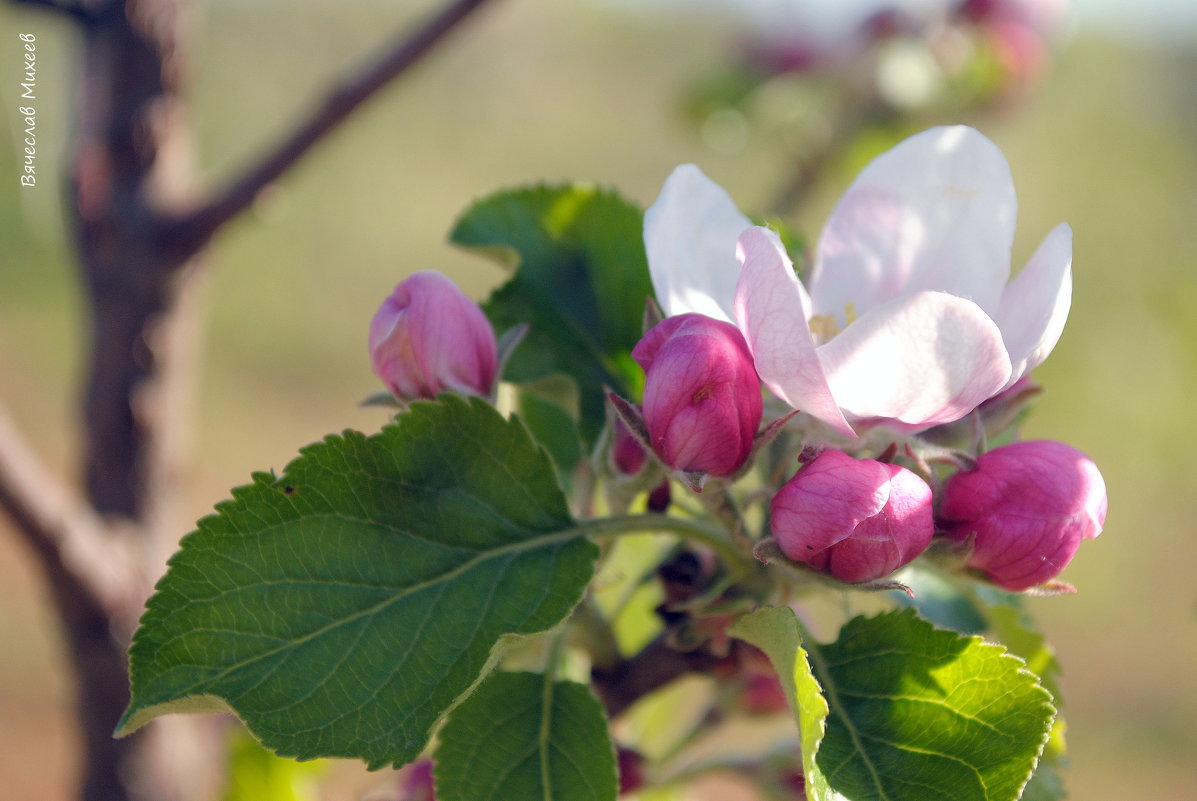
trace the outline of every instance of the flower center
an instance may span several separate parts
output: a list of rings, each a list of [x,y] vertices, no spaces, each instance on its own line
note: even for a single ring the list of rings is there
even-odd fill
[[[808,324],[817,345],[827,342],[842,331],[836,315],[832,314],[811,315]],[[844,305],[844,328],[853,323],[857,318],[854,303],[849,303]]]

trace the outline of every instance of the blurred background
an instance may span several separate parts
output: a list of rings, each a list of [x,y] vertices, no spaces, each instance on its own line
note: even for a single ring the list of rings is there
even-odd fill
[[[254,470],[283,467],[301,445],[344,427],[375,431],[387,414],[357,406],[376,387],[365,348],[367,321],[394,283],[416,269],[439,268],[480,298],[506,278],[499,268],[448,246],[445,235],[474,198],[502,187],[539,181],[592,180],[647,206],[677,163],[695,161],[752,214],[776,210],[813,240],[833,203],[865,160],[910,129],[968,121],[997,142],[1009,158],[1020,202],[1014,261],[1017,268],[1056,222],[1069,221],[1075,236],[1073,309],[1062,341],[1034,377],[1048,390],[1035,404],[1023,434],[1067,441],[1096,459],[1109,486],[1110,510],[1104,536],[1084,546],[1065,576],[1079,594],[1028,602],[1062,662],[1071,765],[1065,779],[1075,800],[1197,799],[1197,535],[1196,531],[1197,255],[1197,3],[1078,0],[1043,26],[1038,50],[1014,43],[954,73],[951,39],[928,59],[909,48],[852,59],[869,3],[805,2],[792,30],[776,23],[780,2],[589,0],[570,3],[498,0],[417,70],[390,88],[220,233],[206,256],[211,270],[199,290],[208,309],[191,406],[193,451],[183,500],[188,519],[199,518]],[[0,400],[49,462],[65,476],[75,475],[84,320],[58,191],[77,61],[71,29],[48,15],[0,4]],[[437,3],[211,0],[195,9],[193,121],[202,178],[217,184],[289,128],[332,81]],[[5,797],[34,801],[68,798],[74,782],[75,746],[65,659],[42,577],[24,544],[0,518],[0,769]],[[17,176],[21,66],[17,32],[36,33],[39,46],[39,183],[22,189]],[[902,112],[881,126],[852,127],[835,99],[863,82]],[[358,799],[381,778],[353,774],[325,797]],[[813,152],[825,152],[799,190],[792,186]],[[885,38],[903,21],[872,19]],[[797,44],[784,64],[775,56],[786,41]]]

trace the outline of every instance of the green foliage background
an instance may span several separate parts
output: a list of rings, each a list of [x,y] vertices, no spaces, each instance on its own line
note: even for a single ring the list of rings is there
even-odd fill
[[[348,426],[374,432],[386,414],[355,405],[376,388],[364,349],[367,320],[392,285],[414,269],[441,268],[480,299],[507,277],[502,269],[445,243],[454,221],[472,200],[507,185],[587,178],[647,205],[677,162],[696,160],[750,212],[768,203],[787,167],[783,142],[761,134],[741,154],[714,155],[686,125],[676,98],[732,37],[710,21],[620,15],[597,5],[507,0],[484,12],[458,40],[376,101],[217,239],[201,301],[211,306],[194,393],[195,448],[180,534],[254,470],[285,465],[301,445]],[[1192,529],[1197,382],[1197,224],[1197,96],[1197,50],[1123,45],[1083,35],[1061,53],[1045,84],[1019,105],[967,118],[1002,146],[1011,164],[1021,204],[1015,261],[1020,264],[1057,221],[1070,221],[1075,232],[1075,303],[1063,340],[1036,376],[1049,392],[1036,403],[1025,434],[1066,440],[1096,458],[1110,486],[1110,514],[1105,535],[1085,546],[1064,578],[1079,586],[1079,596],[1029,601],[1062,662],[1071,763],[1065,780],[1076,799],[1181,798],[1192,792],[1192,727],[1197,718],[1197,597],[1191,579],[1197,548]],[[64,145],[74,57],[70,32],[52,18],[3,5],[0,28],[39,36],[41,179],[36,190],[21,189],[15,177],[18,48],[0,40],[0,396],[27,433],[65,474],[73,470],[83,311],[58,213],[56,154]],[[268,143],[319,96],[326,78],[352,65],[431,3],[213,3],[197,16],[197,141],[204,180],[218,182]],[[0,770],[13,796],[36,801],[63,797],[71,783],[74,747],[64,658],[40,579],[22,545],[0,530],[0,640],[9,644],[0,666]],[[865,154],[830,171],[796,227],[813,236]]]

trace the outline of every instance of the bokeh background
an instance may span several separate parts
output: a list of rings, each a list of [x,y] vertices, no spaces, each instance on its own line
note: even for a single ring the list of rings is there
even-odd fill
[[[697,78],[731,54],[740,37],[733,20],[672,2],[499,0],[424,65],[388,90],[219,236],[207,255],[211,273],[199,290],[209,309],[192,406],[193,450],[182,504],[195,520],[254,470],[283,467],[299,446],[345,427],[376,430],[386,414],[356,405],[376,388],[365,349],[367,320],[393,284],[415,269],[440,268],[480,298],[505,278],[499,268],[449,247],[445,234],[470,200],[497,188],[542,180],[591,179],[648,205],[673,165],[694,160],[749,210],[764,210],[792,167],[783,141],[750,129],[730,142],[692,123],[682,102]],[[1197,3],[1083,0],[1075,4],[1046,71],[1029,93],[984,114],[961,115],[1001,145],[1011,164],[1020,200],[1016,266],[1058,221],[1070,222],[1075,233],[1074,304],[1064,338],[1035,376],[1047,389],[1027,423],[1024,434],[1065,440],[1095,457],[1109,485],[1110,511],[1104,536],[1085,545],[1064,577],[1079,588],[1078,595],[1029,601],[1062,662],[1071,767],[1065,777],[1075,800],[1197,799],[1197,467]],[[54,467],[67,477],[76,469],[83,312],[60,212],[58,157],[69,133],[67,110],[77,66],[70,29],[46,15],[0,5],[0,368],[0,400]],[[340,75],[435,2],[215,0],[196,8],[194,120],[202,178],[217,183],[280,134]],[[0,521],[0,796],[28,801],[69,798],[75,762],[66,667],[43,581],[23,543]],[[22,190],[16,172],[20,67],[17,32],[34,32],[39,42],[39,186]],[[812,197],[792,223],[813,237],[856,166],[849,157],[823,172]],[[334,798],[358,798],[376,777],[345,782]]]

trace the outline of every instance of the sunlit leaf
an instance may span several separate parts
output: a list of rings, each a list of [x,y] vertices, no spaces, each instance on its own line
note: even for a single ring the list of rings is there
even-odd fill
[[[998,646],[932,626],[907,609],[870,618],[856,618],[844,626],[836,643],[821,645],[808,641],[804,644],[830,707],[826,734],[817,754],[818,767],[833,790],[854,801],[1016,801],[1029,779],[1048,736],[1054,714],[1049,695],[1022,662]]]
[[[808,661],[798,621],[792,610],[786,607],[766,607],[740,618],[730,630],[731,634],[757,647],[768,656],[786,693],[799,727],[806,792],[809,801],[830,801],[835,798],[815,758],[825,733],[829,708]]]

